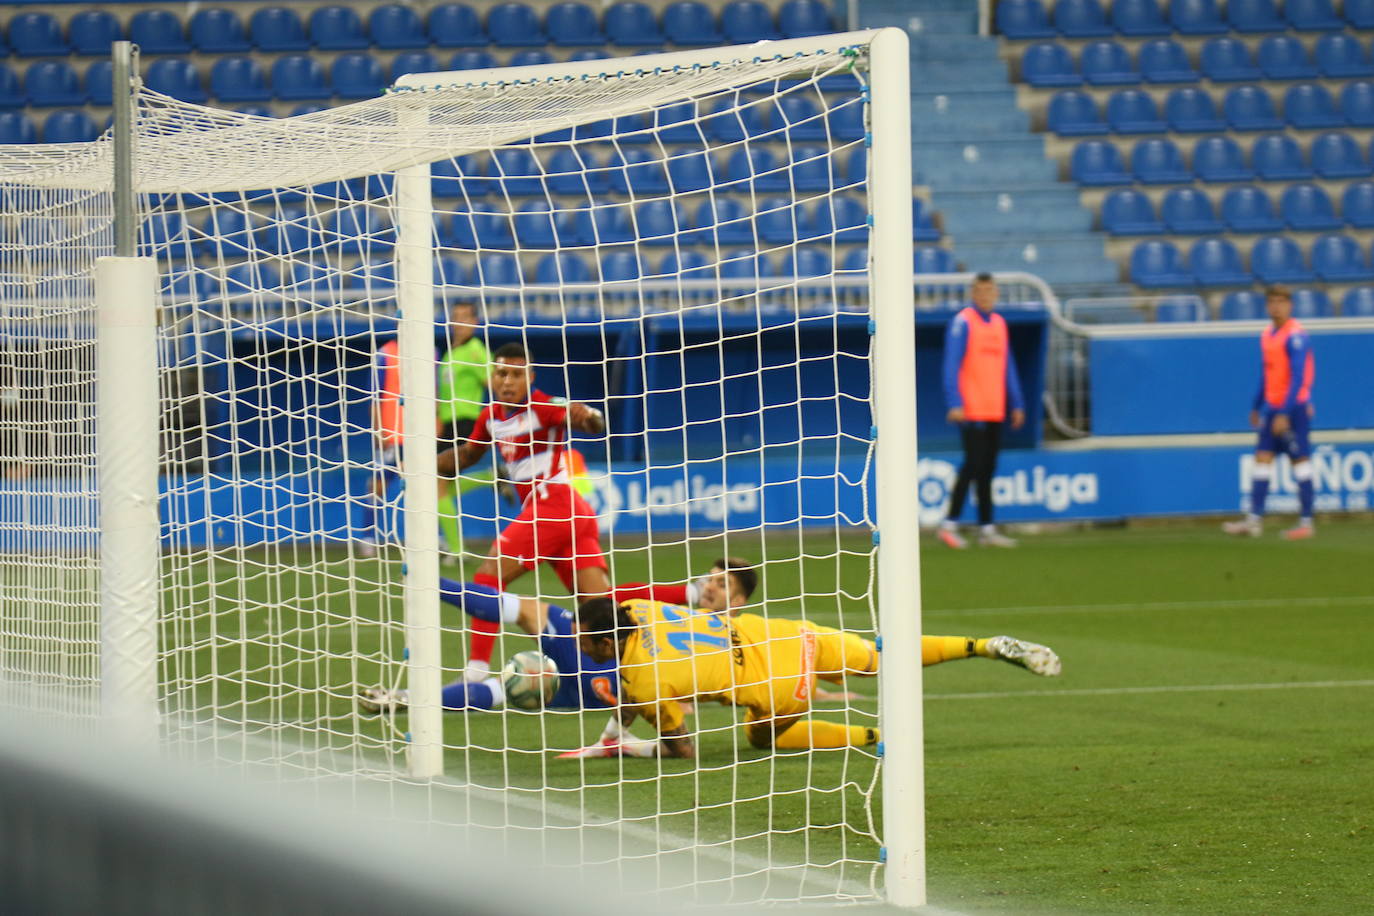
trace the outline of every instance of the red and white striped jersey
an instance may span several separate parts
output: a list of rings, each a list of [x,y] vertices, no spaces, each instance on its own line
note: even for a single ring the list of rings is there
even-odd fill
[[[533,390],[526,408],[512,408],[495,402],[485,406],[476,420],[469,441],[478,445],[495,445],[505,466],[505,477],[514,484],[522,501],[527,499],[532,489],[539,484],[570,484],[564,458],[568,436],[567,403],[565,399],[552,397],[539,390]]]

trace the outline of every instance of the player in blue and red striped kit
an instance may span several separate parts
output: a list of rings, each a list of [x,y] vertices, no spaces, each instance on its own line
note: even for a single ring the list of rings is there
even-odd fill
[[[1251,425],[1258,429],[1258,440],[1252,473],[1250,512],[1242,519],[1224,523],[1223,530],[1232,535],[1258,537],[1262,532],[1262,522],[1276,455],[1282,452],[1289,456],[1299,491],[1300,517],[1298,525],[1281,533],[1286,540],[1310,539],[1315,533],[1313,521],[1314,489],[1309,432],[1312,412],[1311,391],[1314,378],[1314,361],[1309,338],[1301,324],[1292,317],[1292,297],[1286,287],[1271,286],[1266,291],[1266,306],[1272,323],[1261,335],[1261,375],[1250,418]]]

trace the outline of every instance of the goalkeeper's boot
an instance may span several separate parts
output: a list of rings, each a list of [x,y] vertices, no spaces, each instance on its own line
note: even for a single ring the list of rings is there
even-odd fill
[[[1014,548],[1018,545],[1016,540],[1001,533],[989,525],[981,531],[978,538],[979,545],[985,547]]]
[[[1262,521],[1258,518],[1253,516],[1247,516],[1246,518],[1224,522],[1222,526],[1223,532],[1229,535],[1240,537],[1258,537],[1262,535],[1263,531]]]
[[[1280,535],[1283,539],[1291,541],[1310,539],[1315,537],[1315,529],[1313,525],[1310,521],[1302,521],[1294,527],[1282,531]]]
[[[357,699],[357,703],[361,712],[372,715],[384,714],[393,714],[405,709],[408,702],[408,690],[388,688],[379,686],[367,688],[361,691]]]
[[[955,527],[942,525],[938,530],[938,537],[943,544],[951,549],[962,550],[967,548],[967,541],[960,535]]]
[[[604,737],[597,743],[583,748],[558,754],[558,759],[584,759],[626,757],[646,758],[656,756],[657,742],[650,739],[643,739],[627,734],[620,737]]]
[[[1058,676],[1062,670],[1062,664],[1057,654],[1046,646],[1003,635],[987,638],[986,645],[993,657],[1024,668],[1035,674],[1048,677]]]

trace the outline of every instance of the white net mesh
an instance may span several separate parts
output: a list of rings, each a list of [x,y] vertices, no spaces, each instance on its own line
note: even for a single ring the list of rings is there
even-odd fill
[[[568,469],[595,509],[610,582],[681,586],[705,574],[719,557],[740,556],[762,574],[746,611],[874,636],[873,551],[864,491],[871,445],[867,272],[868,192],[863,49],[661,68],[640,57],[614,75],[422,88],[283,121],[200,108],[145,92],[139,98],[137,159],[143,214],[140,248],[162,271],[163,561],[160,676],[169,731],[197,755],[265,759],[289,775],[363,774],[404,785],[407,714],[365,716],[355,701],[360,688],[406,684],[400,539],[407,471],[396,463],[397,429],[386,415],[397,370],[397,169],[431,162],[437,359],[450,347],[443,313],[455,301],[477,304],[483,345],[523,344],[539,389],[602,409],[605,434],[573,434]],[[751,747],[738,709],[699,704],[686,720],[696,759],[558,759],[556,753],[595,744],[610,712],[586,691],[566,705],[525,713],[454,687],[466,709],[444,716],[444,777],[421,794],[431,822],[514,828],[531,847],[570,835],[586,855],[660,873],[659,886],[723,887],[731,899],[853,898],[871,895],[878,859],[876,749],[860,744],[802,754]],[[109,249],[108,141],[58,150],[42,147],[0,158],[0,179],[16,190],[4,224],[4,519],[0,534],[6,676],[90,686],[95,680],[90,332],[90,265]],[[446,579],[472,579],[495,536],[522,508],[506,496],[512,466],[486,460],[459,478],[456,518],[446,526]],[[862,731],[877,726],[874,684],[852,680],[829,688],[850,693],[817,702],[817,717]],[[468,652],[468,620],[460,606],[442,605],[444,680],[458,682]],[[507,587],[571,610],[576,603],[546,563]],[[10,525],[11,509],[41,505],[58,533],[47,539],[40,524]],[[435,410],[462,434],[473,405],[455,397]],[[507,627],[493,664],[536,643]]]

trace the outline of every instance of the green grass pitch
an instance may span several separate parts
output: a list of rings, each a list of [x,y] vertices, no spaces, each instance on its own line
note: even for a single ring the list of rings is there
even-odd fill
[[[1049,644],[1064,657],[1064,677],[1043,680],[1006,665],[972,659],[925,669],[926,770],[929,879],[931,902],[955,911],[1025,913],[1353,913],[1374,901],[1374,567],[1374,536],[1367,520],[1329,523],[1311,543],[1225,539],[1213,524],[1051,533],[1023,540],[1019,550],[949,552],[927,540],[922,559],[926,633],[981,636],[1006,633]],[[740,846],[821,862],[872,859],[860,787],[873,777],[873,760],[865,753],[790,754],[772,758],[743,744],[731,710],[711,706],[700,710],[698,763],[609,760],[562,763],[542,748],[590,743],[606,715],[454,714],[446,719],[449,776],[517,787],[588,812],[656,817],[648,823],[709,842],[776,831],[769,842]],[[316,675],[334,685],[325,705],[344,723],[352,706],[345,685],[373,681],[400,646],[354,620],[395,584],[396,565],[368,561],[355,572],[388,583],[371,594],[339,595],[347,561],[334,557],[322,569],[264,570],[249,582],[234,581],[233,567],[219,563],[191,591],[216,600],[219,637],[198,643],[196,696],[212,689],[256,718],[291,717],[293,705],[235,688],[245,669],[258,674],[293,664],[292,647],[318,648],[354,659],[291,672],[303,684]],[[840,542],[855,557],[836,561],[833,540],[774,535],[765,544],[731,535],[731,551],[768,558],[762,585],[772,614],[801,613],[823,623],[865,624],[866,603],[833,597],[837,583],[856,594],[867,584],[862,537]],[[709,540],[616,551],[616,579],[671,578],[710,564],[722,546]],[[241,613],[244,596],[266,603],[313,588],[329,593],[329,618]],[[452,633],[444,645],[446,662],[462,664],[462,639]],[[529,647],[526,636],[506,634],[501,654]],[[867,870],[851,864],[845,876],[866,881]],[[185,624],[183,633],[202,632],[203,621]],[[375,719],[364,736],[382,737]],[[561,591],[550,576],[540,590]]]

